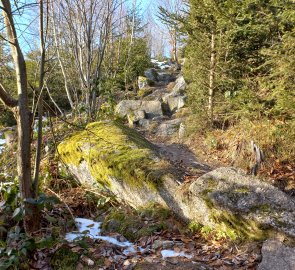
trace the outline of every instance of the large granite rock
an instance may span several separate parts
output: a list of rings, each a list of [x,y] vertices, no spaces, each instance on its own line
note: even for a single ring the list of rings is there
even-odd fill
[[[293,199],[275,187],[254,177],[247,175],[240,170],[232,168],[219,168],[204,175],[190,185],[189,192],[193,194],[192,201],[194,204],[199,206],[198,211],[198,215],[208,224],[214,225],[217,221],[220,224],[230,225],[235,230],[239,230],[244,234],[251,238],[263,238],[263,235],[269,234],[274,230],[282,232],[288,235],[295,236],[295,203]],[[207,214],[210,208],[210,215]]]
[[[281,242],[277,240],[268,240],[263,244],[262,251],[262,261],[260,265],[258,266],[258,270],[294,270],[295,268],[295,248],[288,247],[286,246]]]
[[[176,84],[173,89],[172,92],[174,95],[178,94],[182,94],[185,90],[187,85],[183,76],[180,76],[178,79],[177,77]]]
[[[173,113],[179,109],[184,107],[186,102],[187,97],[184,93],[184,91],[186,87],[186,83],[182,75],[176,80],[176,84],[173,89],[172,92],[165,95],[164,95],[162,99],[164,103],[168,105],[170,112]]]
[[[147,69],[144,73],[145,76],[148,80],[156,82],[159,81],[159,77],[158,73],[155,68],[149,68],[151,69]]]
[[[174,74],[167,72],[159,72],[158,75],[159,82],[160,81],[167,83],[175,81],[175,79],[176,79]]]
[[[179,132],[180,125],[182,121],[182,119],[174,119],[172,120],[164,121],[160,124],[156,130],[156,135],[161,137],[170,136]]]
[[[186,103],[187,96],[181,96],[183,95],[178,96],[174,96],[170,94],[167,94],[169,95],[163,97],[163,101],[168,105],[170,113],[173,113],[180,109],[184,107]]]
[[[141,120],[145,120],[146,116],[145,111],[141,110],[138,110],[128,114],[127,117],[129,125],[132,127]]]
[[[63,161],[74,175],[83,183],[88,185],[107,188],[119,199],[135,207],[145,206],[152,202],[157,203],[169,208],[180,218],[188,222],[193,221],[210,227],[222,234],[234,237],[240,236],[255,239],[263,239],[277,231],[291,238],[295,238],[295,204],[293,199],[269,184],[233,168],[220,168],[210,172],[190,183],[181,183],[180,172],[171,164],[160,156],[156,147],[145,139],[138,133],[118,122],[99,122],[88,125],[84,131],[75,134],[67,139],[58,146],[58,151]]]
[[[133,113],[137,111],[144,111],[146,115],[147,118],[151,118],[163,115],[161,102],[156,100],[157,101],[151,101],[131,100],[123,100],[117,105],[115,109],[116,113],[122,117],[124,117],[131,113]]]

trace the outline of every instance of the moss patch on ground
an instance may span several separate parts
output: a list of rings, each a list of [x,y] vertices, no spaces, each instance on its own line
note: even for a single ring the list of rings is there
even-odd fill
[[[137,210],[129,208],[122,209],[122,208],[117,209],[113,209],[105,218],[103,222],[102,227],[103,231],[107,233],[111,233],[116,232],[121,234],[129,240],[134,242],[142,237],[146,236],[150,236],[157,232],[164,230],[171,226],[171,224],[174,224],[174,219],[171,211],[158,205],[153,204]]]
[[[80,254],[74,252],[68,247],[64,247],[66,246],[62,247],[56,251],[51,260],[51,265],[54,270],[69,270],[76,269],[76,267],[80,258]]]
[[[87,125],[85,130],[75,134],[61,143],[58,147],[58,152],[65,163],[69,165],[79,166],[81,162],[86,161],[89,167],[91,173],[94,178],[103,185],[110,186],[110,177],[127,182],[133,186],[141,187],[144,182],[153,187],[157,187],[161,182],[161,177],[166,174],[169,168],[169,164],[159,159],[156,147],[148,141],[136,131],[125,126],[119,121],[110,121],[106,122],[98,122]]]

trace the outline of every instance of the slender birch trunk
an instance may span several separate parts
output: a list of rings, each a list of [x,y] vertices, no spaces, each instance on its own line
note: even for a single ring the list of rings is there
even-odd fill
[[[40,28],[39,32],[40,36],[40,48],[41,58],[39,71],[39,75],[38,104],[37,102],[38,110],[38,134],[37,141],[36,154],[34,170],[33,192],[34,197],[38,194],[39,174],[41,158],[42,150],[42,130],[43,126],[42,122],[43,112],[43,95],[45,68],[45,60],[46,54],[45,49],[44,26],[44,9],[43,0],[40,0],[39,5],[39,10],[40,14],[39,21]]]
[[[64,80],[64,84],[67,97],[72,110],[75,110],[75,107],[71,94],[68,84],[68,80],[67,76],[62,59],[61,58],[59,44],[57,35],[56,24],[55,18],[54,7],[52,7],[53,17],[52,15],[53,31],[53,35],[56,48],[57,56],[60,68],[61,68],[62,73]]]
[[[215,84],[214,86],[215,74],[216,59],[215,42],[215,34],[216,33],[212,32],[211,37],[211,54],[210,63],[209,82],[209,90],[208,109],[208,113],[211,124],[213,122],[214,106],[214,90]]]

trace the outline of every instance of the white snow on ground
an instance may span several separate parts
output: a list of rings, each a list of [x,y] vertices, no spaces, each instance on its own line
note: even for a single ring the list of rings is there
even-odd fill
[[[143,252],[144,249],[136,246],[132,243],[128,241],[121,242],[116,239],[112,237],[106,236],[100,236],[101,230],[101,222],[96,222],[88,219],[80,218],[75,218],[76,226],[78,231],[71,232],[66,234],[65,238],[68,242],[72,242],[80,239],[84,237],[88,237],[92,239],[99,239],[113,244],[117,246],[125,248],[126,249],[122,252],[126,255],[133,253],[139,252]],[[194,256],[187,254],[183,252],[176,252],[173,250],[162,250],[161,253],[163,258],[174,257],[185,257],[189,259]]]
[[[101,231],[101,222],[95,222],[91,220],[82,218],[75,218],[76,226],[78,230],[78,232],[71,232],[66,234],[65,238],[68,242],[72,242],[76,240],[78,240],[84,237],[88,237],[92,239],[99,239],[113,244],[121,247],[125,247],[126,248],[123,253],[126,255],[137,252],[136,248],[135,248],[133,243],[129,242],[130,241],[121,242],[116,239],[112,237],[106,236],[102,236],[100,235]],[[139,250],[142,251],[141,247]]]
[[[155,59],[151,59],[151,62],[156,65],[156,66],[162,70],[167,69],[169,69],[171,66],[166,62],[162,62]]]
[[[0,153],[4,147],[5,143],[6,143],[5,139],[0,139]]]
[[[77,240],[83,237],[88,237],[93,239],[97,239],[101,231],[100,226],[101,228],[101,223],[99,222],[94,222],[94,221],[82,218],[75,218],[76,226],[78,230],[78,232],[74,232],[68,233],[66,234],[65,239],[70,242],[71,242],[77,239]]]
[[[168,69],[170,68],[170,65],[164,64],[165,65],[161,65],[159,66],[161,70]]]
[[[176,257],[185,257],[189,259],[190,259],[194,256],[185,253],[183,252],[176,252],[173,250],[163,250],[162,249],[161,254],[163,258]]]

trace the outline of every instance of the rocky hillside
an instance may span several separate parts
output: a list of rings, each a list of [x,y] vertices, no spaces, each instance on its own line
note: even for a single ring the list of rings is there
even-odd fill
[[[80,182],[87,186],[94,186],[103,187],[121,201],[130,205],[135,208],[144,207],[151,203],[155,203],[173,211],[176,216],[186,222],[193,224],[199,224],[215,230],[221,235],[235,239],[263,240],[272,237],[279,232],[284,238],[294,242],[295,236],[295,203],[293,199],[278,189],[263,181],[234,168],[219,168],[212,170],[209,166],[199,163],[191,151],[181,144],[182,136],[186,133],[182,118],[177,117],[184,108],[186,99],[185,90],[186,84],[182,76],[177,72],[172,70],[162,71],[153,68],[146,71],[146,78],[140,78],[140,85],[139,96],[133,99],[120,101],[115,109],[120,118],[128,120],[129,128],[120,121],[106,121],[89,124],[84,131],[74,134],[59,145],[58,150],[63,161]],[[166,144],[164,139],[173,136],[179,140],[178,144]],[[156,143],[160,137],[163,143],[155,144],[146,139],[147,137]]]

